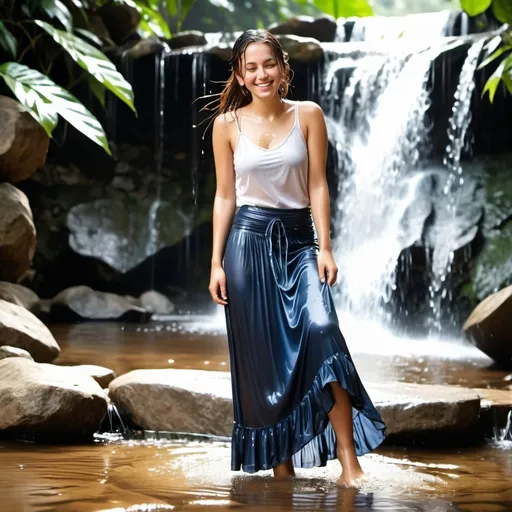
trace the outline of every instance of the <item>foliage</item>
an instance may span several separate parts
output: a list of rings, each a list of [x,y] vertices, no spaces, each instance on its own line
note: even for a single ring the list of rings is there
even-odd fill
[[[25,108],[43,127],[49,136],[53,134],[60,116],[93,141],[110,153],[106,135],[99,121],[81,102],[72,91],[83,83],[104,107],[107,90],[135,111],[132,87],[117,70],[103,50],[125,41],[114,39],[108,32],[107,16],[113,17],[110,9],[114,9],[114,23],[117,14],[124,15],[125,21],[129,18],[125,36],[155,36],[165,38],[172,37],[168,21],[178,30],[195,0],[29,0],[21,3],[16,0],[3,0],[0,4],[0,76],[12,93]],[[166,12],[167,21],[161,13]]]
[[[479,69],[483,68],[496,61],[501,59],[497,67],[485,84],[482,95],[489,94],[490,101],[493,102],[498,87],[502,82],[507,89],[512,95],[512,31],[509,25],[512,25],[512,2],[509,0],[460,0],[462,8],[471,16],[478,16],[490,10],[499,22],[506,24],[500,34],[492,36],[486,44],[487,58],[480,64]]]

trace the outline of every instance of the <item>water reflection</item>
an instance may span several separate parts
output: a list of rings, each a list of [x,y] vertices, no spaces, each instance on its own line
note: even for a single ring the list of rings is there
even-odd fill
[[[435,451],[383,449],[360,460],[371,481],[361,490],[337,488],[336,483],[340,469],[335,461],[325,467],[298,471],[295,480],[274,480],[268,471],[251,476],[229,471],[230,448],[229,443],[178,441],[169,442],[140,442],[98,443],[90,446],[56,447],[8,443],[0,445],[0,477],[4,485],[1,510],[32,512],[54,511],[59,512],[116,512],[152,510],[230,510],[236,508],[255,510],[394,511],[511,510],[512,503],[512,459],[509,445],[488,445],[472,449]]]
[[[62,348],[57,364],[69,365],[78,364],[92,364],[109,366],[119,375],[135,369],[146,368],[156,369],[177,368],[229,371],[228,347],[225,333],[207,330],[209,324],[194,318],[190,320],[196,328],[201,324],[204,330],[190,332],[188,322],[176,323],[175,330],[167,323],[157,322],[143,325],[111,323],[91,323],[50,325],[51,330]],[[398,338],[369,323],[362,325],[347,318],[342,318],[347,342],[363,380],[367,382],[404,381],[413,383],[461,385],[469,387],[503,389],[511,384],[506,379],[510,372],[494,368],[490,360],[471,346],[439,340],[419,340]]]

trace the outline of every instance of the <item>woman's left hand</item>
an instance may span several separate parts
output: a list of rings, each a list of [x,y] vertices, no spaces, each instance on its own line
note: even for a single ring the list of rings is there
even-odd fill
[[[332,251],[323,249],[319,251],[317,259],[318,263],[318,268],[321,281],[323,284],[325,281],[326,276],[327,278],[327,282],[330,287],[335,283],[337,279],[338,269],[333,256]]]

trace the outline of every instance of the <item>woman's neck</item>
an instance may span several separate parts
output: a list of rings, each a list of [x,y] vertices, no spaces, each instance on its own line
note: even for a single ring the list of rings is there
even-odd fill
[[[277,94],[275,97],[263,100],[256,97],[252,101],[249,105],[250,112],[254,115],[265,118],[271,120],[281,115],[285,108],[285,103]]]

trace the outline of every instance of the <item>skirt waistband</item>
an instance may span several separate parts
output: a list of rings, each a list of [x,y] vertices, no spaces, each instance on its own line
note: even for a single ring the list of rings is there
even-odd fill
[[[288,234],[296,233],[305,236],[314,234],[313,221],[309,207],[298,209],[283,209],[244,205],[238,209],[233,222],[234,229],[242,229],[263,234],[268,233],[269,224],[274,224],[278,221]]]
[[[234,229],[264,234],[267,254],[274,279],[279,288],[286,289],[288,285],[288,262],[289,236],[293,235],[303,240],[314,240],[314,229],[310,208],[296,209],[280,209],[243,205],[238,211],[233,222]]]

